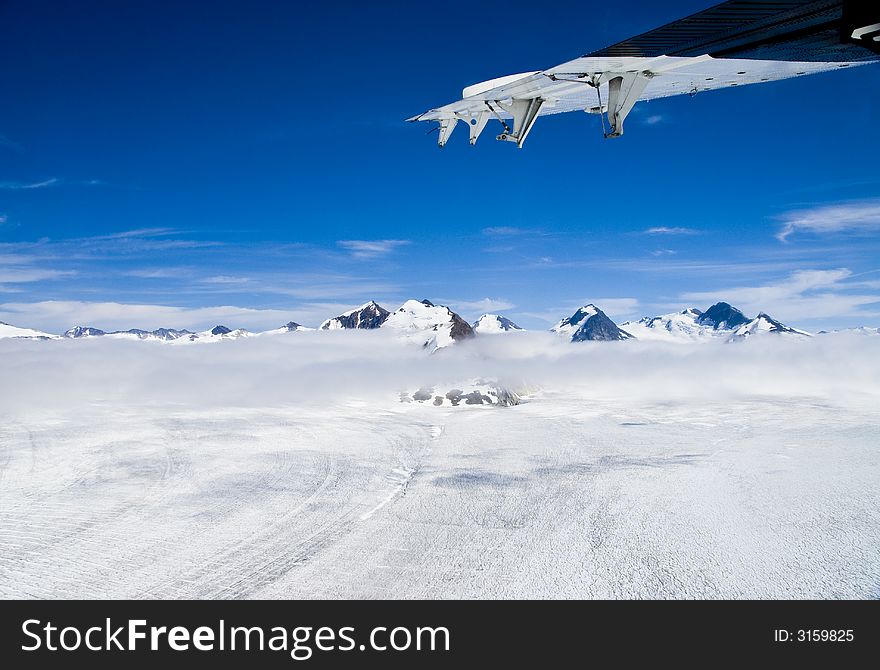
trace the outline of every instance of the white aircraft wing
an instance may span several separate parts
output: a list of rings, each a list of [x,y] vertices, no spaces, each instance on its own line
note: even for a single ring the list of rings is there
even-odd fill
[[[490,120],[500,121],[502,131],[496,138],[522,146],[538,116],[582,110],[602,117],[606,138],[623,135],[623,121],[637,101],[694,93],[773,81],[880,61],[880,3],[852,2],[845,0],[733,0],[613,46],[545,70],[506,76],[464,88],[460,100],[413,117],[408,121],[433,121],[439,124],[438,145],[443,148],[460,120],[468,126],[472,146]]]

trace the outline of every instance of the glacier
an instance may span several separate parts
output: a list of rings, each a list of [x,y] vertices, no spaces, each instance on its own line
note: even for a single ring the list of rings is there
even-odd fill
[[[0,339],[0,598],[874,598],[880,595],[880,416],[880,339],[846,332],[811,338],[750,338],[740,347],[714,341],[691,348],[660,342],[578,343],[544,332],[467,339],[432,355],[384,330],[304,331],[290,337],[245,337],[205,347],[144,346],[136,340],[93,337],[52,342]],[[469,391],[461,380],[494,380],[517,394],[518,403],[507,405],[401,402],[401,393],[424,388]]]

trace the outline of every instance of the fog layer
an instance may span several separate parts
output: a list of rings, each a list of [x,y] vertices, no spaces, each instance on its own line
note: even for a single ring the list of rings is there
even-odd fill
[[[383,404],[396,401],[399,391],[413,391],[423,386],[450,387],[476,378],[491,379],[517,391],[573,394],[588,399],[644,403],[722,401],[760,397],[809,398],[845,405],[877,402],[880,391],[880,338],[843,334],[800,340],[769,336],[735,344],[671,346],[635,342],[571,344],[549,333],[522,333],[479,337],[430,355],[381,331],[295,333],[175,347],[160,343],[102,339],[52,341],[0,340],[0,409],[4,413],[74,409],[96,404],[174,406],[191,409],[326,404],[359,400]]]

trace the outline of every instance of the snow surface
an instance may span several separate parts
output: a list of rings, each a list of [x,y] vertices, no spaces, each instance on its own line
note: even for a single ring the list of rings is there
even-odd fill
[[[354,309],[344,312],[338,316],[324,321],[319,327],[322,330],[335,330],[349,328],[366,328],[379,327],[370,324],[379,319],[381,315],[388,312],[374,301],[370,301]],[[355,316],[352,325],[346,326],[345,322],[351,316]]]
[[[732,340],[737,340],[757,335],[775,334],[790,337],[790,336],[809,337],[810,333],[789,327],[776,321],[764,314],[759,314],[756,318],[736,328],[731,337]]]
[[[814,338],[751,338],[738,347],[717,342],[691,348],[643,342],[569,344],[549,332],[467,340],[435,356],[379,331],[303,332],[293,337],[247,338],[219,347],[146,347],[128,340],[0,340],[0,597],[353,598],[557,597],[878,598],[880,589],[880,338],[843,333]],[[522,394],[518,406],[441,406],[400,400],[400,393],[427,386],[447,388],[461,379],[496,379]]]
[[[481,334],[497,334],[523,330],[520,327],[507,318],[500,315],[490,314],[483,314],[473,325],[474,332]]]
[[[709,325],[700,324],[697,320],[701,314],[693,309],[687,309],[680,312],[661,315],[654,317],[645,317],[637,321],[628,321],[620,324],[620,328],[629,333],[640,340],[687,344],[697,342],[707,342],[720,337],[729,337],[731,331],[717,330]]]
[[[566,336],[570,339],[573,334],[578,330],[585,320],[588,320],[597,314],[599,310],[592,304],[581,306],[572,316],[563,318],[551,328],[551,332]]]
[[[455,343],[451,333],[453,323],[451,310],[444,306],[429,305],[417,300],[408,300],[398,309],[390,314],[382,327],[394,331],[403,339],[409,342],[417,344],[431,352],[451,345]]]
[[[23,328],[11,325],[4,322],[0,322],[0,339],[5,338],[22,338],[45,339],[59,339],[59,336],[28,328]]]

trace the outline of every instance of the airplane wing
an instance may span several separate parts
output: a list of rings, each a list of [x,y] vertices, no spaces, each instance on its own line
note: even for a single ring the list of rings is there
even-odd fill
[[[461,100],[425,112],[407,121],[432,121],[439,124],[438,145],[443,148],[460,120],[469,128],[470,142],[473,146],[490,120],[501,122],[502,131],[496,139],[515,143],[520,149],[538,117],[577,110],[601,116],[605,138],[623,135],[623,121],[637,101],[768,82],[880,61],[880,3],[873,0],[732,0],[601,50],[548,69],[500,77],[464,88]]]

